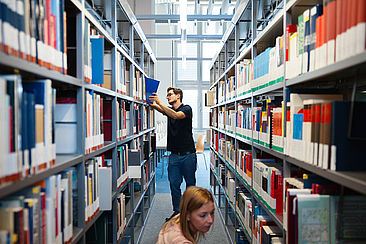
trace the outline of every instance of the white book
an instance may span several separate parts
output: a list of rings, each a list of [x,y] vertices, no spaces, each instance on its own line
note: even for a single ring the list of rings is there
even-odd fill
[[[366,43],[366,22],[360,22],[362,23],[358,23],[356,27],[356,38],[355,53],[357,54],[361,53],[365,51]]]

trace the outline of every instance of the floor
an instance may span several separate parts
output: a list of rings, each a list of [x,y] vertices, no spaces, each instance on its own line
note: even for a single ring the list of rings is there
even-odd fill
[[[147,220],[143,235],[142,235],[140,243],[143,244],[156,244],[158,233],[165,222],[165,218],[170,216],[172,213],[172,207],[169,184],[167,173],[167,166],[168,162],[167,158],[163,158],[162,162],[158,162],[156,172],[156,193],[150,214]],[[218,212],[215,215],[215,221],[210,231],[206,233],[205,238],[200,241],[199,244],[208,243],[229,243],[222,221]],[[210,185],[209,166],[209,152],[208,149],[205,153],[207,166],[205,164],[204,155],[197,155],[198,163],[197,171],[196,172],[197,186],[205,187],[209,189]],[[182,188],[182,193],[185,188],[185,184],[183,181]]]

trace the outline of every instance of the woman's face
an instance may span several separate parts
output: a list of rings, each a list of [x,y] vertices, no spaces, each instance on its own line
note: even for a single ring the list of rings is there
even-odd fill
[[[210,228],[214,221],[214,212],[215,210],[213,202],[208,202],[200,207],[200,208],[195,210],[187,216],[188,218],[191,231],[195,232],[199,231],[203,233],[207,232]]]

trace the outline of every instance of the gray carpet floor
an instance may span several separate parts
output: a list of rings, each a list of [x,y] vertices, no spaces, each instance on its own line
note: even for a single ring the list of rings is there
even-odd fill
[[[169,184],[167,177],[167,158],[163,158],[157,165],[156,174],[156,194],[153,202],[151,211],[146,223],[140,242],[142,244],[155,244],[159,233],[162,227],[165,222],[165,218],[170,216],[172,213],[172,207]],[[229,243],[223,224],[222,219],[216,209],[215,217],[215,221],[209,232],[206,233],[205,238],[200,241],[199,244],[220,243]],[[209,151],[205,151],[207,166],[202,155],[198,155],[198,165],[196,173],[197,185],[209,189],[210,185],[209,184]],[[184,192],[185,186],[184,181],[181,188]]]

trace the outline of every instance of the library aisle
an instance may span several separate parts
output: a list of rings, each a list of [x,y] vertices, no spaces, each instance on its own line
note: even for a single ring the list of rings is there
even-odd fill
[[[165,218],[170,216],[171,212],[171,200],[169,184],[167,172],[168,158],[164,158],[158,162],[156,170],[156,194],[152,205],[150,214],[147,220],[146,224],[140,243],[147,244],[155,244],[159,233],[162,227],[165,222]],[[199,243],[201,244],[210,243],[230,243],[225,232],[222,220],[218,211],[215,212],[215,221],[211,229]],[[210,173],[207,164],[207,169],[202,155],[198,155],[197,158],[198,162],[198,166],[196,174],[197,182],[197,186],[205,187],[209,189],[210,185]],[[209,158],[209,151],[205,150],[206,160]],[[185,183],[183,180],[182,189],[185,189]],[[161,169],[163,166],[163,172]]]

